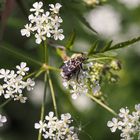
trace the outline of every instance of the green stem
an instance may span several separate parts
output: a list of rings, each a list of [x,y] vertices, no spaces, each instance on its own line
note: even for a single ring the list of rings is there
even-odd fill
[[[112,57],[101,57],[97,58],[90,58],[87,60],[85,61],[88,62],[99,60],[106,60],[115,59]]]
[[[46,95],[47,89],[47,70],[44,74],[44,84],[45,82],[44,90],[44,94],[42,103],[41,110],[40,120],[43,121],[44,120],[45,108]],[[47,64],[48,64],[48,53],[47,44],[45,40],[44,43],[44,63]],[[42,135],[43,134],[39,132],[38,135],[38,140],[41,140],[42,138],[41,134]]]
[[[44,51],[45,55],[44,56],[44,60],[45,64],[49,64],[48,63],[49,60],[48,55],[47,42],[48,41],[44,41]]]
[[[0,105],[0,109],[1,108],[8,104],[12,99],[11,98],[5,101],[5,102]]]
[[[87,93],[86,95],[94,101],[101,106],[114,115],[117,116],[117,113],[109,107],[103,103],[99,100],[95,98],[95,97],[90,94]]]
[[[52,96],[53,103],[55,114],[58,118],[58,116],[57,107],[56,102],[54,90],[52,82],[49,71],[48,72],[48,79],[51,92],[51,96]]]
[[[22,79],[25,80],[30,77],[36,74],[36,72],[33,72],[29,74]]]
[[[0,46],[0,48],[4,50],[9,52],[10,53],[15,54],[16,58],[18,55],[21,59],[22,58],[26,60],[30,60],[29,61],[34,63],[40,66],[42,66],[42,63],[34,59],[33,59],[30,57],[26,55],[24,55],[14,50],[14,51],[10,49],[7,47]]]
[[[44,71],[45,70],[41,69],[35,74],[34,79],[35,79],[41,75]]]
[[[44,78],[44,84],[45,82],[44,90],[44,94],[42,103],[41,107],[41,111],[40,120],[43,121],[44,120],[45,108],[46,95],[47,89],[47,74],[45,71]],[[38,140],[41,140],[42,138],[41,134],[43,134],[39,132],[38,135]]]
[[[60,69],[50,66],[47,66],[48,69],[51,70],[55,71],[60,72]]]

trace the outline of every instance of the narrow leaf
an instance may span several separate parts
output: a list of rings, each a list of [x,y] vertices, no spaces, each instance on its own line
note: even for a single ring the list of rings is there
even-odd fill
[[[108,49],[107,51],[110,50],[118,49],[126,47],[139,41],[140,41],[140,36],[136,38],[134,38],[132,39],[127,41],[116,44]]]
[[[105,46],[102,48],[100,52],[105,52],[106,51],[111,47],[113,40],[110,40],[112,41],[107,42]]]
[[[66,44],[66,49],[67,49],[71,50],[73,46],[76,36],[76,34],[74,30],[70,35],[68,40]]]
[[[90,25],[83,16],[77,13],[78,16],[77,16],[81,22],[83,24],[95,33],[97,34],[97,31],[90,26]]]
[[[93,44],[89,51],[88,50],[88,55],[94,54],[96,52],[99,42],[97,39]]]
[[[17,48],[16,48],[9,44],[5,43],[4,44],[0,44],[0,52],[1,50],[6,52],[7,53],[8,53],[13,56],[19,59],[23,59],[27,61],[27,60],[40,66],[42,66],[42,63],[34,58],[32,57],[30,56],[32,55],[29,56],[23,51]]]

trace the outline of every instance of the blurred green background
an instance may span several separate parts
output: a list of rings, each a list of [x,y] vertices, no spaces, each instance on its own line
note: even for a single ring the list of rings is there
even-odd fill
[[[63,19],[63,26],[65,38],[63,42],[54,42],[64,46],[70,34],[74,29],[76,32],[76,40],[74,46],[75,50],[85,51],[89,49],[93,42],[98,39],[103,40],[113,40],[116,42],[124,41],[140,35],[140,2],[136,0],[109,0],[101,6],[89,6],[79,0],[43,0],[45,9],[47,9],[49,3],[53,3],[60,2],[63,6],[61,10],[61,14]],[[108,112],[99,106],[92,102],[86,97],[81,96],[77,101],[72,101],[68,93],[62,86],[59,74],[52,72],[53,82],[55,89],[57,102],[59,113],[71,112],[77,128],[82,127],[82,131],[79,131],[79,136],[80,140],[109,140],[107,139],[119,140],[119,133],[112,134],[106,124],[113,116]],[[28,21],[27,16],[31,7],[35,0],[0,0],[1,25],[0,32],[1,46],[7,47],[14,51],[15,50],[20,52],[26,56],[26,55],[40,61],[43,55],[40,50],[39,45],[35,44],[34,37],[28,38],[21,36],[20,31]],[[112,108],[118,112],[120,108],[126,106],[133,110],[135,104],[140,103],[140,46],[139,48],[140,43],[136,43],[130,47],[117,51],[118,57],[122,62],[123,68],[119,74],[121,78],[117,84],[105,84],[102,90],[106,96],[107,101],[111,108]],[[2,128],[0,128],[0,140],[37,140],[38,131],[34,129],[34,123],[39,121],[40,115],[40,111],[43,89],[43,76],[40,76],[36,81],[36,87],[31,93],[27,93],[29,98],[26,104],[22,104],[12,101],[3,108],[2,112],[7,116],[8,120],[7,124]],[[0,68],[14,69],[16,65],[23,61],[27,62],[31,72],[32,72],[40,68],[37,65],[14,54],[8,52],[0,47]],[[50,63],[52,65],[58,67],[62,64],[62,60],[57,56],[54,48],[49,45]],[[99,34],[95,34],[79,21],[78,17],[79,13],[85,16],[86,19],[90,24]],[[49,92],[46,99],[46,114],[53,109],[52,102],[50,92]],[[0,103],[4,102],[3,97],[0,97]]]

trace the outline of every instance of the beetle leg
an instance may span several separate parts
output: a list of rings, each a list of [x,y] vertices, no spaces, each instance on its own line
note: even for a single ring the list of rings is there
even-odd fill
[[[79,80],[78,82],[79,78],[79,74],[81,69],[80,65],[79,67],[76,74],[76,80],[79,84]]]

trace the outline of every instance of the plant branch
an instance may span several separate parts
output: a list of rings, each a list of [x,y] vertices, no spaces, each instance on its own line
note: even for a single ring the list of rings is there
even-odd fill
[[[47,71],[49,70],[46,70],[44,74],[44,84],[45,82],[44,90],[44,94],[42,103],[41,110],[40,120],[43,121],[44,120],[45,108],[46,97],[47,87]],[[48,53],[47,44],[45,40],[44,43],[44,63],[47,64],[48,64]],[[38,135],[38,140],[41,140],[42,138],[41,134],[43,133],[39,132]]]
[[[4,50],[9,52],[10,53],[14,54],[16,56],[20,56],[18,57],[22,58],[26,60],[30,60],[29,61],[34,63],[40,66],[42,66],[42,63],[26,55],[24,55],[14,50],[14,51],[10,49],[7,47],[0,46],[0,48]]]
[[[45,112],[45,103],[46,99],[47,85],[47,74],[45,71],[44,78],[44,84],[45,82],[44,90],[44,94],[42,103],[41,107],[41,111],[40,120],[43,121]],[[38,135],[38,140],[41,140],[42,138],[41,134],[43,134],[39,132]]]
[[[106,60],[115,59],[112,57],[100,57],[98,58],[90,58],[87,60],[85,61],[89,62],[99,60]]]
[[[7,100],[0,105],[0,109],[1,108],[8,104],[12,99],[11,98]]]
[[[95,98],[95,97],[90,94],[87,93],[86,95],[94,101],[101,106],[114,115],[117,116],[117,113],[109,107],[103,103],[99,100]]]
[[[55,115],[58,117],[57,107],[56,102],[54,90],[52,82],[49,71],[48,72],[48,79],[51,92],[52,100],[53,100],[53,104],[55,112]]]

